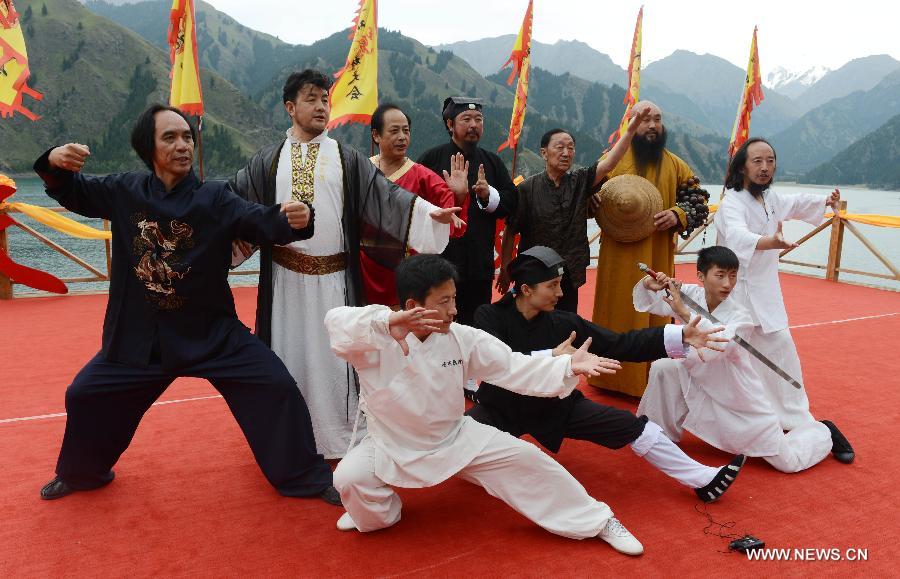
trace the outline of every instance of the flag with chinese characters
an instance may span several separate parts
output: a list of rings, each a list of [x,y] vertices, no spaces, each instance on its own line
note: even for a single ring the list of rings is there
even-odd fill
[[[0,0],[0,117],[12,117],[16,112],[33,121],[38,120],[38,116],[24,106],[22,98],[26,95],[38,101],[43,99],[42,94],[29,87],[27,83],[30,73],[24,38],[19,17],[12,0]]]
[[[751,115],[754,106],[759,105],[764,98],[757,46],[757,31],[756,26],[754,29],[744,87],[738,109],[729,145],[728,153],[731,158],[737,149],[749,138]]]
[[[203,106],[196,35],[194,1],[190,0],[173,0],[168,37],[172,67],[171,78],[170,105],[178,108],[187,115],[203,116]]]
[[[614,143],[627,129],[632,108],[639,101],[642,39],[642,25],[643,5],[639,12],[636,23],[629,62],[628,73],[628,88],[623,102],[627,105],[619,127],[609,138],[609,144]]]
[[[346,63],[335,75],[336,80],[330,92],[331,116],[328,129],[349,123],[369,124],[372,114],[378,106],[378,94],[377,75],[378,67],[377,28],[377,0],[361,0],[349,38],[352,42]]]
[[[515,149],[521,134],[524,122],[530,73],[530,61],[533,8],[533,0],[529,0],[528,8],[510,57],[504,66],[513,63],[513,68],[507,82],[511,84],[516,75],[519,75],[509,131],[508,140],[499,146],[498,152],[508,147]]]

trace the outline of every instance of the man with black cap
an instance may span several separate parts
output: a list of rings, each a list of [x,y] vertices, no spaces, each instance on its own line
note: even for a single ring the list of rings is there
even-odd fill
[[[456,266],[460,276],[457,297],[458,322],[471,325],[476,307],[491,302],[491,288],[494,276],[494,243],[497,220],[515,212],[518,194],[507,169],[498,155],[478,146],[483,133],[482,99],[459,96],[445,98],[442,115],[445,127],[451,139],[448,143],[429,149],[417,161],[439,175],[451,171],[451,156],[461,152],[469,165],[468,181],[470,190],[467,194],[457,195],[456,204],[463,208],[459,217],[469,225],[463,237],[450,240],[442,255]]]
[[[547,246],[535,246],[520,254],[509,264],[509,273],[514,283],[513,290],[496,303],[482,306],[476,311],[475,326],[500,339],[514,351],[535,356],[559,356],[592,339],[589,351],[597,355],[623,361],[648,361],[669,357],[684,357],[689,346],[721,350],[719,343],[727,340],[713,335],[723,328],[698,329],[699,316],[684,326],[668,325],[663,327],[616,333],[589,322],[573,313],[553,309],[562,295],[563,258]],[[476,420],[518,436],[528,433],[553,453],[558,452],[565,438],[586,440],[615,450],[629,444],[636,454],[679,482],[694,489],[698,497],[706,502],[716,501],[727,490],[742,467],[745,457],[739,454],[728,464],[718,469],[700,464],[689,457],[669,439],[658,425],[628,411],[603,405],[588,399],[577,389],[564,398],[540,398],[514,393],[482,381],[479,391],[479,403],[466,413]]]

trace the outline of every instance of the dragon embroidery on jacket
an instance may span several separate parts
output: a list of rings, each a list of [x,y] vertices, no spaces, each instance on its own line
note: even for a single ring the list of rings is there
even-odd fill
[[[148,292],[148,298],[160,309],[178,309],[184,302],[184,298],[176,294],[174,281],[183,279],[190,271],[190,266],[182,271],[174,269],[179,265],[181,251],[193,246],[193,229],[185,223],[175,220],[169,221],[167,233],[157,221],[138,214],[132,217],[140,233],[134,239],[134,251],[139,260],[134,269],[137,278],[143,282]]]

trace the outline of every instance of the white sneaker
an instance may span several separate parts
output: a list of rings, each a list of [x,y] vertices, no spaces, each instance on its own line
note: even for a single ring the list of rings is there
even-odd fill
[[[612,546],[617,551],[629,555],[639,555],[643,553],[643,546],[621,523],[617,518],[611,517],[605,526],[598,535],[598,537]]]
[[[345,512],[338,520],[336,525],[338,530],[343,531],[350,531],[357,530],[355,523],[349,514],[350,513]]]

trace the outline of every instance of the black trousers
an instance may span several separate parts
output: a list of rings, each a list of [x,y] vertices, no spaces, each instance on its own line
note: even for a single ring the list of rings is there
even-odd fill
[[[556,304],[555,309],[569,312],[577,314],[579,297],[577,288],[574,288],[568,273],[567,270],[562,277],[561,282],[561,288],[563,295]]]
[[[491,303],[493,279],[479,280],[466,279],[461,281],[457,286],[457,294],[456,298],[457,314],[456,321],[462,324],[472,326],[474,321],[474,315],[475,311],[480,305]]]
[[[112,479],[111,469],[130,443],[143,415],[178,376],[204,377],[221,393],[241,428],[264,475],[282,496],[314,496],[332,484],[332,473],[322,455],[317,454],[308,408],[293,379],[277,356],[245,328],[231,332],[219,356],[173,373],[163,370],[158,362],[144,368],[109,362],[99,353],[79,372],[66,392],[67,423],[56,471],[60,478],[74,488],[83,490],[102,486]]]
[[[642,434],[647,421],[647,417],[639,417],[628,411],[604,405],[580,396],[575,403],[566,423],[561,426],[563,438],[585,440],[612,449],[618,449],[633,442]],[[540,434],[532,432],[528,427],[511,421],[489,406],[477,404],[464,413],[479,422],[497,428],[517,437],[530,433],[540,441]]]

